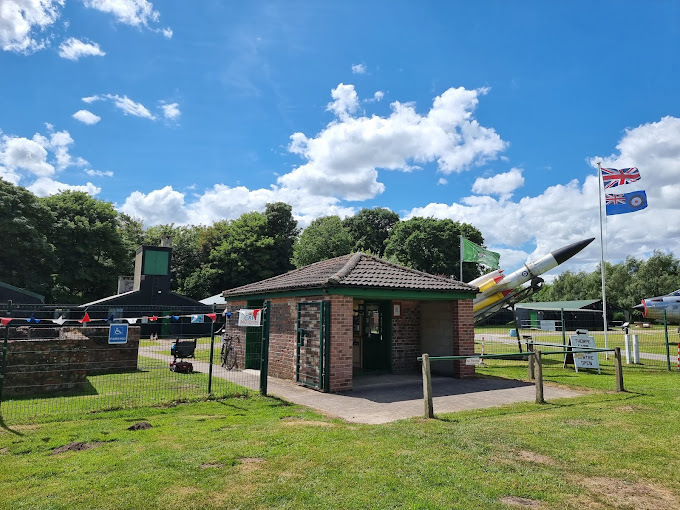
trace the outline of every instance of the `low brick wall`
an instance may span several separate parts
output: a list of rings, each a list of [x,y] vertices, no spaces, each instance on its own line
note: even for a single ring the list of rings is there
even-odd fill
[[[3,391],[3,397],[68,391],[82,388],[87,381],[87,376],[113,372],[136,371],[137,365],[140,327],[128,327],[128,344],[108,345],[108,327],[90,327],[78,328],[64,327],[62,328],[43,328],[27,331],[15,332],[8,344],[6,370]],[[43,338],[35,338],[38,334]]]

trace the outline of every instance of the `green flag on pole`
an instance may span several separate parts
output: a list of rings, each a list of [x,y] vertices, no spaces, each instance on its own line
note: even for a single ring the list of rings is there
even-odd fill
[[[500,268],[499,264],[500,254],[481,247],[462,237],[463,245],[462,253],[463,252],[462,262],[473,262],[483,264],[493,269],[498,269]]]

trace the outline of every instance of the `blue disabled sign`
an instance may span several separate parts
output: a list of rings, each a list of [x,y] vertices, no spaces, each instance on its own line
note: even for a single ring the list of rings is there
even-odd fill
[[[128,329],[128,324],[111,324],[110,326],[108,344],[123,344],[127,343]]]

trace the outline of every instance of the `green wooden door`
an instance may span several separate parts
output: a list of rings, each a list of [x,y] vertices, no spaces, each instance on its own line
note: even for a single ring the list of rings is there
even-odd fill
[[[364,319],[363,356],[362,368],[368,370],[389,371],[391,367],[390,358],[391,336],[391,327],[390,302],[365,302],[363,321]]]

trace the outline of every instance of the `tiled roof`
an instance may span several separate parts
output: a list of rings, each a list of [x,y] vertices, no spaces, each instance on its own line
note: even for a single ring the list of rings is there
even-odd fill
[[[477,287],[443,277],[433,275],[391,263],[379,258],[361,253],[356,253],[319,262],[261,281],[224,291],[222,295],[227,298],[235,296],[331,287],[353,287],[378,289],[456,292],[478,292]]]

